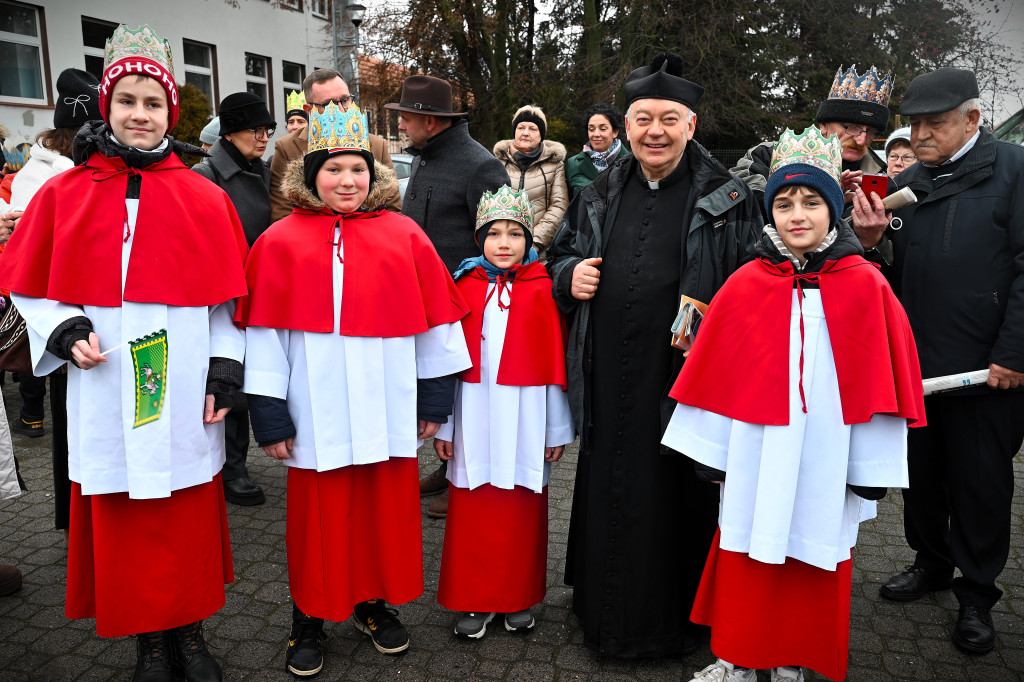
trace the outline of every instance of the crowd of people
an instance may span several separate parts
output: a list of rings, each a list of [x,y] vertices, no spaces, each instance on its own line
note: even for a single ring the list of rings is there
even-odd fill
[[[703,91],[670,52],[635,70],[623,82],[625,116],[609,103],[594,103],[583,116],[588,143],[575,156],[549,137],[544,111],[526,104],[512,115],[512,136],[489,151],[473,139],[448,82],[424,74],[407,77],[394,109],[414,162],[403,199],[385,141],[373,134],[338,71],[315,69],[286,102],[287,135],[276,142],[270,166],[262,160],[279,124],[264,102],[252,93],[230,93],[194,148],[171,137],[179,110],[169,45],[150,28],[121,26],[108,41],[102,79],[72,68],[60,75],[53,130],[41,134],[0,213],[0,286],[27,323],[31,372],[19,376],[24,404],[11,429],[41,436],[46,376],[51,398],[56,527],[68,534],[67,617],[95,619],[98,636],[137,638],[136,681],[220,681],[224,672],[206,643],[202,622],[225,604],[224,584],[234,581],[226,504],[261,505],[265,493],[245,467],[250,440],[288,468],[286,535],[292,616],[284,667],[296,677],[314,677],[325,666],[325,621],[351,621],[383,655],[401,654],[412,642],[397,608],[424,593],[420,497],[439,494],[428,513],[446,519],[437,601],[454,612],[454,635],[479,640],[496,619],[510,632],[530,631],[547,586],[548,478],[567,446],[580,439],[565,574],[586,646],[603,655],[632,658],[691,654],[708,640],[717,659],[693,677],[698,682],[750,682],[765,668],[774,680],[803,680],[806,667],[838,681],[847,671],[853,550],[859,526],[891,488],[903,489],[906,537],[916,560],[878,590],[882,598],[905,602],[952,587],[961,608],[950,638],[962,651],[984,655],[996,645],[991,610],[1002,594],[995,582],[1008,557],[1014,456],[1024,435],[1024,149],[998,141],[981,126],[976,74],[944,67],[910,81],[899,109],[911,124],[890,134],[881,157],[869,147],[889,126],[892,76],[841,68],[809,127],[753,147],[730,172],[694,139]],[[0,498],[20,493],[10,433],[0,404]],[[988,381],[948,394],[925,395],[922,380],[985,369]],[[420,482],[416,449],[431,437],[439,468]],[[18,568],[0,565],[0,595],[21,587]],[[883,197],[911,189],[914,201],[889,211]],[[190,170],[181,155],[203,157]]]

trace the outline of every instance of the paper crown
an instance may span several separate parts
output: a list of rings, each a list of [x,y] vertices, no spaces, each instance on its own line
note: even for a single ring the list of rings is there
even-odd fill
[[[874,103],[887,108],[892,89],[892,78],[891,73],[882,76],[873,65],[863,76],[858,75],[854,65],[844,73],[841,67],[837,72],[827,99],[834,99],[855,100]]]
[[[104,66],[105,70],[118,61],[131,58],[146,58],[162,66],[168,72],[173,74],[173,63],[170,44],[166,39],[161,39],[150,26],[144,24],[136,29],[130,29],[125,25],[121,23],[106,42]]]
[[[4,155],[8,166],[11,172],[14,172],[22,169],[29,159],[31,155],[31,146],[25,142],[16,146],[4,148]]]
[[[505,219],[513,221],[522,225],[532,233],[533,225],[533,218],[532,205],[525,190],[513,190],[510,186],[504,185],[495,192],[484,192],[478,205],[475,229],[479,229],[490,222]]]
[[[789,129],[785,130],[773,152],[770,173],[774,174],[778,169],[791,164],[804,164],[819,168],[827,173],[839,183],[841,178],[842,152],[841,146],[837,136],[824,137],[816,126],[810,126],[798,135]]]
[[[302,111],[306,102],[303,92],[293,91],[287,95],[286,102],[286,112],[295,111]]]
[[[307,154],[321,149],[330,152],[341,151],[370,151],[366,118],[355,105],[350,106],[346,112],[342,112],[335,104],[330,103],[320,115],[315,108],[310,112],[311,116],[309,125]]]

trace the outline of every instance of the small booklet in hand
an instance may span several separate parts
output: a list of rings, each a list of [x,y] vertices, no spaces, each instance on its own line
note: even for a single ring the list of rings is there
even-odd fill
[[[695,340],[701,322],[708,306],[704,303],[684,295],[681,299],[679,310],[671,328],[672,336],[672,346],[687,351],[691,349]]]

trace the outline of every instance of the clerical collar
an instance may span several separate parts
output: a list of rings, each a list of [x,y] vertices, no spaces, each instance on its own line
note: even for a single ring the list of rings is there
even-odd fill
[[[653,191],[667,188],[680,182],[690,176],[689,158],[684,154],[675,168],[666,176],[658,180],[650,180],[645,177],[641,164],[637,161],[636,165],[636,177],[645,188]]]
[[[980,127],[968,142],[952,156],[942,164],[936,165],[922,162],[924,166],[933,168],[956,162],[970,151],[976,143],[980,136]]]

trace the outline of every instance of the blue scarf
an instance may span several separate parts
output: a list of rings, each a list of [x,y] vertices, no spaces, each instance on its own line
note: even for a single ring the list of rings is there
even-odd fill
[[[611,146],[604,152],[597,152],[592,149],[588,143],[584,148],[584,152],[590,157],[591,161],[596,169],[601,172],[608,168],[610,161],[615,159],[621,148],[621,141],[616,138]]]
[[[453,280],[457,280],[479,267],[483,267],[487,273],[488,281],[497,281],[504,278],[505,274],[512,268],[502,269],[492,264],[482,255],[475,257],[464,259],[459,266],[453,275]],[[531,247],[530,251],[524,260],[520,265],[526,265],[539,260],[536,249]]]

